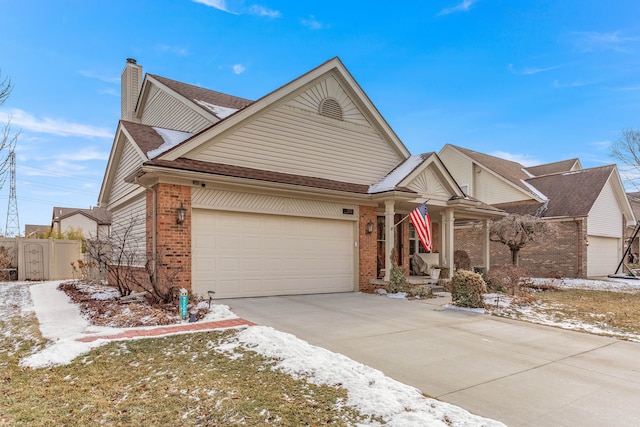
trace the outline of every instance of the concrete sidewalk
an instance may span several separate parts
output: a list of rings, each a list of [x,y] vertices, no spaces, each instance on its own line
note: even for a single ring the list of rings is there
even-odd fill
[[[239,316],[257,324],[270,326],[378,369],[395,379],[418,388],[427,394],[460,406],[476,414],[499,420],[511,426],[640,426],[640,344],[472,313],[442,309],[443,299],[433,299],[422,302],[401,300],[366,294],[344,293],[320,295],[234,299],[217,301],[228,305]]]

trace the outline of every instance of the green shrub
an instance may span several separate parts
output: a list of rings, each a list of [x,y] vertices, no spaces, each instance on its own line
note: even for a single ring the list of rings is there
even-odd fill
[[[451,288],[452,302],[456,305],[461,307],[476,308],[483,308],[484,304],[483,293],[487,293],[487,286],[481,275],[467,270],[457,270],[451,281]]]
[[[389,292],[394,293],[403,292],[408,285],[408,281],[406,277],[403,269],[397,265],[398,264],[393,263],[390,273],[389,286]]]

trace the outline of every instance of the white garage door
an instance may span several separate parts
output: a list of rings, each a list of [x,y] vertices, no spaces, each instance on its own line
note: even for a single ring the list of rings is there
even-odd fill
[[[587,251],[588,255],[587,276],[590,277],[606,276],[614,273],[621,257],[620,240],[616,238],[593,236],[588,236],[589,245]]]
[[[349,221],[203,210],[193,210],[192,265],[193,292],[205,296],[209,290],[215,290],[217,298],[340,292],[354,291],[355,273],[354,223]]]

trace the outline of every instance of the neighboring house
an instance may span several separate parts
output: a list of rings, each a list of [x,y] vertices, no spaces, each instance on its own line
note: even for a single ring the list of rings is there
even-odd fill
[[[535,215],[556,224],[557,233],[555,237],[547,237],[525,247],[520,253],[520,264],[529,268],[534,275],[566,277],[604,276],[614,273],[622,255],[627,225],[635,225],[635,217],[626,195],[616,165],[583,169],[578,159],[574,159],[532,167],[452,145],[445,145],[439,154],[444,164],[467,194],[509,213]],[[498,243],[491,243],[491,258],[493,266],[510,262],[510,252],[506,246]],[[460,227],[456,233],[458,247],[467,250],[472,258],[477,258],[478,250],[474,248],[467,229]]]
[[[410,256],[417,249],[407,215],[424,201],[428,203],[439,267],[452,267],[454,241],[454,218],[488,222],[499,210],[466,197],[435,153],[412,156],[338,58],[334,58],[257,100],[247,100],[150,74],[144,76],[136,60],[128,59],[122,75],[122,119],[118,125],[99,197],[99,204],[113,213],[113,236],[128,230],[132,249],[140,251],[154,264],[156,276],[170,275],[174,278],[172,284],[206,296],[208,291],[216,291],[215,297],[232,297],[370,290],[379,274],[389,279],[388,261],[394,252],[400,265],[408,269]],[[488,238],[481,263],[489,265]],[[145,262],[140,259],[134,267],[143,269]],[[185,219],[178,221],[179,210]]]
[[[109,231],[111,224],[111,214],[106,208],[98,207],[92,207],[88,209],[61,207],[53,207],[52,221],[50,229],[55,233],[62,234],[71,230],[81,230],[85,238],[105,237],[109,235]]]
[[[636,230],[637,225],[632,224],[626,228],[625,237],[625,244],[627,245],[631,244],[631,254],[640,254],[640,232],[634,237]],[[628,200],[636,218],[640,218],[640,192],[628,192],[627,195]],[[624,261],[628,264],[633,260],[628,259]],[[626,274],[626,271],[619,271],[618,273]],[[631,240],[633,237],[633,241]]]

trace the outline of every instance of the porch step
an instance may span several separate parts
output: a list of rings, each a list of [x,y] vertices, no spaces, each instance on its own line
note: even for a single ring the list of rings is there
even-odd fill
[[[444,292],[445,290],[444,286],[435,284],[431,284],[429,285],[428,285],[431,291],[431,293],[440,292]]]

